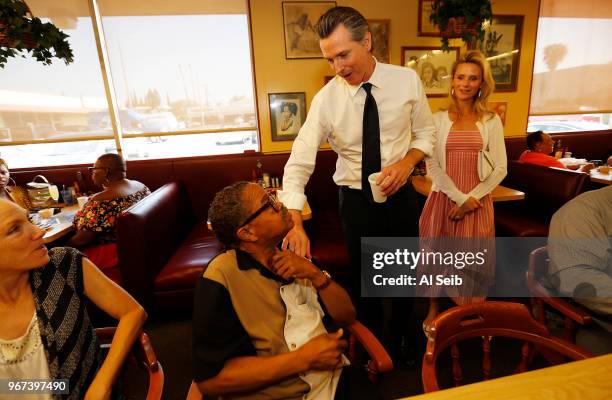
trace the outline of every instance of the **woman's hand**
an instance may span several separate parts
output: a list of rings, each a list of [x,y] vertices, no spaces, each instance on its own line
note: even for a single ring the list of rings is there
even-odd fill
[[[469,197],[460,207],[456,205],[452,208],[449,214],[449,218],[453,220],[461,220],[465,215],[478,209],[482,207],[481,203],[477,199],[473,197]]]
[[[457,221],[462,220],[466,213],[460,208],[461,207],[455,205],[451,210],[449,213],[449,218],[452,220]]]

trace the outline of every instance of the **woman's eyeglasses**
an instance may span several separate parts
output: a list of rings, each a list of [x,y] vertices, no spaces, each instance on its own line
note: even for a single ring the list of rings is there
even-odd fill
[[[275,212],[279,212],[281,210],[282,206],[276,197],[270,193],[266,193],[267,197],[265,204],[264,204],[252,214],[247,218],[245,220],[238,228],[242,228],[243,227],[252,221],[256,218],[262,213],[266,210],[271,207],[273,208]]]

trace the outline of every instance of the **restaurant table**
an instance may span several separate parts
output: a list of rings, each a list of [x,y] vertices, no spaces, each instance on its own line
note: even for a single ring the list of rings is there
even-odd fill
[[[75,205],[62,208],[61,212],[57,214],[50,218],[51,226],[47,229],[43,238],[45,243],[49,243],[54,241],[66,235],[73,230],[73,221],[75,212],[79,209],[78,205]]]
[[[525,193],[514,189],[499,185],[491,192],[493,202],[499,202],[521,200],[525,198]],[[412,183],[416,191],[424,196],[428,196],[431,190],[432,180],[427,176],[412,176]]]
[[[608,173],[609,174],[604,174],[593,168],[590,172],[590,178],[592,182],[595,182],[609,185],[612,184],[612,172]]]
[[[481,400],[502,399],[507,400],[554,399],[604,400],[612,398],[612,353],[601,356],[587,359],[494,379],[410,397],[403,400]]]

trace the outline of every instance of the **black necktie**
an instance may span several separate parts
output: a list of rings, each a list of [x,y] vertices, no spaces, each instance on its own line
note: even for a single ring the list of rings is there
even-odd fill
[[[368,180],[369,174],[381,171],[380,137],[379,118],[376,101],[371,93],[372,83],[364,83],[362,86],[367,95],[365,102],[363,120],[362,160],[362,191],[367,198],[373,203],[373,199],[370,184]]]

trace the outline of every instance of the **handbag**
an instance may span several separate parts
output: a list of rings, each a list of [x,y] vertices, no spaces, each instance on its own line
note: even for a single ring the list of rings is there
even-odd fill
[[[26,210],[30,210],[32,207],[32,205],[29,198],[28,193],[26,188],[21,186],[17,186],[16,182],[11,178],[9,178],[9,183],[12,182],[12,186],[7,185],[6,190],[13,201],[15,203]]]
[[[481,182],[485,180],[490,176],[492,172],[495,167],[492,157],[487,150],[480,150],[478,154],[478,160],[477,165],[478,175]]]
[[[26,184],[27,191],[31,204],[33,208],[46,208],[56,206],[59,198],[59,192],[57,186],[50,184],[46,178],[42,175],[38,175],[33,178],[33,181]],[[35,182],[39,178],[44,182]]]

